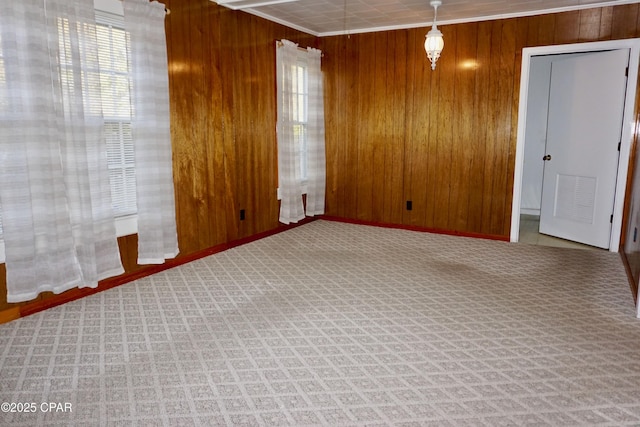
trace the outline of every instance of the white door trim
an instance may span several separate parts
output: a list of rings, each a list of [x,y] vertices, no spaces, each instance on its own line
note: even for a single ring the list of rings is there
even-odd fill
[[[623,117],[622,138],[614,204],[613,220],[609,251],[618,252],[621,237],[622,223],[630,150],[633,138],[634,126],[634,112],[640,53],[640,38],[618,40],[527,48],[523,48],[518,113],[518,121],[513,191],[510,242],[517,242],[519,238],[520,214],[526,121],[530,64],[532,57],[541,55],[560,54],[620,49],[630,49],[629,72]]]

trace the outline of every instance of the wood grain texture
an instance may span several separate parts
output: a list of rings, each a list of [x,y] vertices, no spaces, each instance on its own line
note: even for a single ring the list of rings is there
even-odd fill
[[[283,38],[323,49],[327,156],[327,214],[343,218],[443,230],[447,232],[508,237],[509,233],[522,47],[640,36],[638,4],[503,20],[442,26],[446,46],[435,71],[431,70],[422,45],[428,28],[317,38],[242,12],[228,10],[208,0],[163,0],[171,10],[166,22],[169,63],[171,123],[179,243],[182,257],[222,244],[278,228],[277,171],[275,128],[275,41]],[[119,238],[126,274],[139,273],[147,267],[136,265],[136,235]],[[6,304],[4,266],[0,264],[0,312],[20,305]],[[640,272],[640,250],[629,250],[637,277]],[[636,220],[640,207],[627,206],[629,222]],[[630,179],[630,190],[640,198],[640,186]],[[246,209],[246,220],[239,221],[239,209]],[[413,203],[412,211],[405,210],[408,199]],[[633,229],[627,228],[626,243]]]
[[[385,181],[384,190],[384,218],[388,218],[394,223],[402,223],[402,217],[404,209],[403,203],[404,171],[404,161],[406,133],[405,119],[407,115],[406,109],[407,82],[404,78],[404,83],[393,87],[386,85],[387,91],[391,98],[386,114],[391,117],[393,125],[388,129],[391,144],[385,144],[385,176],[390,176],[389,180]],[[406,75],[407,65],[408,32],[404,31],[397,31],[389,34],[389,46],[393,48],[393,61],[387,62],[387,75],[390,80],[395,81]]]
[[[329,215],[360,220],[508,237],[510,230],[522,48],[639,36],[638,4],[518,18],[441,26],[445,41],[445,47],[435,71],[431,70],[423,48],[424,37],[429,28],[424,28],[321,38],[320,42],[326,57],[332,58],[323,64],[327,85],[327,157],[334,188],[326,209]],[[398,52],[405,49],[405,58],[399,63]],[[412,211],[406,210],[407,200],[412,201]]]
[[[429,130],[429,122],[431,107],[431,68],[423,49],[424,39],[424,34],[414,31],[408,31],[408,38],[409,42],[407,52],[407,81],[405,131],[404,177],[403,181],[404,201],[412,201],[413,207],[411,211],[403,209],[403,223],[411,225],[425,224],[427,204],[427,191],[426,184],[430,165],[419,162],[427,150],[427,136],[424,132]]]
[[[584,9],[579,12],[579,22],[578,37],[580,42],[600,39],[600,26],[602,13],[601,9]]]
[[[630,162],[626,186],[625,203],[623,219],[623,227],[621,239],[620,248],[625,265],[629,278],[632,292],[637,304],[638,291],[640,280],[640,163],[640,156],[638,156],[638,145],[640,137],[640,90],[636,93],[634,114],[635,120],[634,136],[630,150]],[[640,75],[637,83],[640,88]]]

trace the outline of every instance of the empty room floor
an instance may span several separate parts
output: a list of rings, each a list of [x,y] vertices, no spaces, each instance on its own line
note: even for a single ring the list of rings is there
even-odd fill
[[[547,246],[565,248],[596,250],[601,250],[601,249],[591,246],[543,234],[539,232],[539,216],[529,215],[524,214],[520,216],[519,242],[524,243],[543,246]]]
[[[640,425],[640,326],[619,255],[606,252],[536,246],[366,226],[320,220],[0,326],[0,402],[37,404],[34,413],[0,412],[0,426],[62,425],[67,426],[203,426],[220,425],[437,426],[564,425]],[[42,403],[68,403],[73,411],[43,411]]]

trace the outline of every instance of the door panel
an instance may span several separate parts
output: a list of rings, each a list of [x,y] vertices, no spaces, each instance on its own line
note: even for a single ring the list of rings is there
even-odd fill
[[[608,249],[611,235],[611,215],[613,211],[619,154],[618,145],[621,137],[622,121],[626,87],[626,70],[629,59],[629,49],[595,52],[568,58],[561,58],[552,62],[546,150],[543,183],[540,223],[540,232],[594,246]]]

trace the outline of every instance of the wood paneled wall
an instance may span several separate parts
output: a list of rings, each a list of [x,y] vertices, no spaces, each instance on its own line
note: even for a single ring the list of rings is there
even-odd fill
[[[445,230],[508,237],[510,229],[522,49],[526,47],[627,38],[640,36],[639,5],[635,4],[529,17],[440,26],[446,45],[434,72],[422,48],[427,28],[339,36],[321,39],[326,85],[326,113],[328,170],[327,213],[336,216],[396,224],[412,225]],[[405,209],[409,199],[412,203],[412,211]]]
[[[627,178],[627,191],[625,205],[621,250],[627,271],[630,278],[631,291],[637,303],[638,292],[640,277],[640,156],[638,156],[638,139],[640,139],[640,75],[638,81],[638,90],[636,94],[635,107],[635,122],[634,137],[630,152],[631,161]]]
[[[285,38],[305,46],[317,46],[317,38],[242,12],[233,11],[208,0],[163,0],[170,11],[166,21],[171,111],[171,126],[180,257],[185,257],[208,248],[277,228],[279,204],[276,197],[277,169],[275,129],[276,113],[275,80],[275,41]],[[123,262],[128,275],[146,267],[137,266],[137,239],[136,235],[119,238]],[[4,265],[0,264],[0,311],[25,304],[7,304]],[[45,292],[36,301],[49,300],[53,295]],[[240,222],[239,209],[245,209],[246,219]]]
[[[207,0],[163,0],[171,12],[166,21],[170,81],[171,121],[179,243],[182,258],[222,243],[229,242],[279,227],[276,195],[275,88],[275,40],[283,38],[322,49],[326,89],[327,163],[327,214],[346,218],[438,228],[445,230],[505,236],[509,234],[521,53],[522,47],[640,36],[637,4],[534,17],[442,26],[446,45],[435,71],[431,71],[422,46],[428,28],[341,36],[319,39],[242,12],[234,12]],[[127,274],[146,268],[136,265],[136,235],[119,239]],[[0,311],[16,306],[5,303],[4,266],[0,264]],[[245,209],[247,219],[239,221],[239,209]],[[407,199],[413,202],[413,210],[406,211]],[[42,294],[40,300],[51,298],[51,294]]]
[[[182,253],[192,253],[202,249],[278,227],[277,166],[275,130],[276,116],[275,75],[275,41],[284,38],[297,42],[302,46],[316,46],[316,38],[248,14],[227,9],[207,0],[164,0],[171,12],[167,19],[167,41],[168,45],[174,168],[180,248]],[[240,222],[239,215],[241,209],[245,210],[246,219]]]

